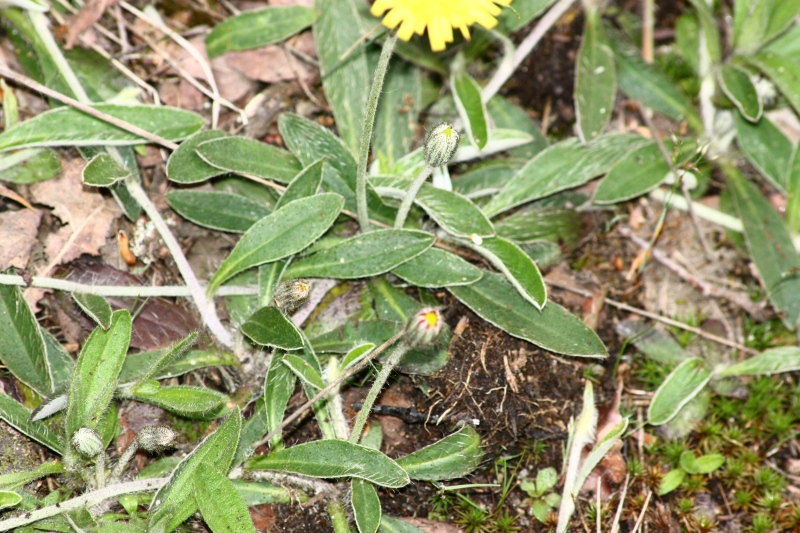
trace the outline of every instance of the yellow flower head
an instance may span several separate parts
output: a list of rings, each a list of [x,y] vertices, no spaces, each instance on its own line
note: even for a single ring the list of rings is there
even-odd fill
[[[395,29],[399,24],[398,37],[407,42],[414,33],[421,35],[427,29],[432,51],[441,51],[446,48],[446,44],[453,41],[453,28],[458,28],[466,39],[470,38],[468,26],[477,23],[487,29],[493,28],[497,23],[496,17],[501,13],[501,8],[497,5],[508,6],[512,0],[376,0],[371,9],[373,16],[381,16],[388,11],[382,22],[388,29]]]

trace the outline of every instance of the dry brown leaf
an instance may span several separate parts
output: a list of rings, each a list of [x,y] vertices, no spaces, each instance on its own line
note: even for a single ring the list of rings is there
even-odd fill
[[[203,37],[197,37],[189,41],[203,57],[209,63],[221,96],[232,102],[237,101],[251,91],[253,84],[247,77],[229,64],[227,59],[228,55],[222,55],[209,61],[207,54]],[[186,51],[182,49],[173,56],[181,68],[197,80],[206,81],[206,75],[198,62]],[[191,92],[200,93],[187,82],[182,79],[181,88],[184,100],[192,100],[197,98],[187,93]],[[171,51],[175,49],[174,45],[166,48]]]
[[[58,264],[68,263],[84,254],[97,255],[101,247],[105,244],[115,218],[122,214],[114,200],[104,198],[99,191],[84,187],[81,180],[81,173],[86,163],[82,160],[75,159],[64,162],[62,174],[59,178],[35,184],[30,188],[33,201],[53,207],[53,214],[63,222],[64,226],[47,237],[45,248],[49,261]],[[75,230],[81,231],[78,235],[73,237]],[[40,275],[48,275],[45,271]]]
[[[248,78],[267,83],[274,83],[293,80],[299,76],[306,82],[314,76],[313,70],[304,63],[293,56],[288,55],[279,45],[272,45],[251,50],[236,52],[231,52],[224,55],[229,65]],[[311,32],[305,32],[289,42],[292,47],[312,57],[316,55],[313,38]]]
[[[79,38],[97,22],[102,16],[107,8],[114,4],[117,0],[88,0],[80,10],[67,21],[66,28],[65,48],[69,50],[77,43]]]
[[[34,210],[26,209],[19,211],[8,211],[0,213],[0,254],[0,271],[13,267],[24,269],[27,265],[32,247],[35,244],[41,217],[41,212]]]
[[[33,207],[26,199],[15,192],[0,184],[0,196],[6,197],[28,208],[28,209],[35,210]],[[0,94],[2,94],[1,90]]]
[[[597,488],[600,477],[600,496],[603,501],[607,500],[613,493],[612,484],[618,485],[624,481],[627,471],[627,466],[622,453],[623,443],[621,439],[607,453],[586,480],[580,493],[594,492]],[[592,447],[603,440],[608,434],[623,421],[619,409],[624,382],[620,379],[611,404],[600,408],[599,417],[595,440],[591,445],[586,447],[583,453],[584,460]]]

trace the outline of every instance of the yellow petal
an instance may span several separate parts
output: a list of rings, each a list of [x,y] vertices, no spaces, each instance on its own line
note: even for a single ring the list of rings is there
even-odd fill
[[[370,13],[374,16],[379,17],[386,11],[391,8],[394,3],[392,0],[378,0],[371,6]]]
[[[404,41],[409,41],[415,30],[414,25],[413,19],[407,17],[403,22],[398,32],[398,38]]]

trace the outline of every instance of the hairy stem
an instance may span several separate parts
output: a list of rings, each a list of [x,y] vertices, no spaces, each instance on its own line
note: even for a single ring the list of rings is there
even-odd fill
[[[118,461],[110,476],[110,482],[117,482],[121,477],[131,460],[132,460],[138,449],[138,441],[134,440],[125,450]]]
[[[122,495],[155,490],[160,488],[168,481],[169,477],[162,477],[135,481],[114,485],[90,492],[69,500],[12,518],[0,521],[0,532],[12,530],[40,520],[85,507],[90,507],[111,498]]]
[[[192,294],[192,298],[201,315],[204,323],[220,343],[231,349],[234,347],[233,336],[221,323],[212,304],[207,298],[204,290],[187,260],[179,244],[156,207],[151,201],[136,179],[126,179],[126,186],[133,197],[141,206],[153,223],[167,247],[174,260],[179,271]]]
[[[396,34],[390,34],[384,43],[380,58],[375,71],[366,104],[364,116],[364,123],[361,137],[357,170],[356,193],[358,222],[362,232],[367,232],[371,230],[371,225],[368,212],[366,193],[367,167],[374,124],[378,103],[391,56],[397,39]]]
[[[402,201],[398,211],[394,226],[395,229],[402,229],[403,227],[414,200],[422,187],[424,183],[433,171],[433,167],[426,164],[415,178],[408,192]]]
[[[357,417],[351,433],[349,441],[357,444],[360,440],[365,425],[373,405],[391,373],[405,353],[407,353],[410,347],[407,343],[402,342],[397,345],[384,363],[365,399]]]

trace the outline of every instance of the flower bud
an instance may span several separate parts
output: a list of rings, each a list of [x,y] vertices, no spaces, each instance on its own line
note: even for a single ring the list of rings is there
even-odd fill
[[[299,307],[309,299],[311,285],[309,281],[304,279],[296,279],[280,283],[275,290],[273,301],[276,307],[285,312],[290,312]]]
[[[137,436],[137,442],[141,448],[150,453],[159,453],[173,446],[174,442],[178,436],[171,428],[164,426],[145,426],[139,432]]]
[[[104,448],[104,444],[102,439],[96,431],[85,427],[82,427],[73,434],[72,440],[72,444],[77,451],[83,456],[91,458],[97,456]]]
[[[460,136],[451,124],[444,122],[435,127],[429,133],[425,142],[425,160],[430,167],[440,167],[448,164],[453,157],[458,148]]]
[[[422,348],[430,346],[439,336],[443,328],[444,322],[438,309],[429,307],[425,307],[413,315],[410,319],[406,327],[406,341],[412,348]]]

